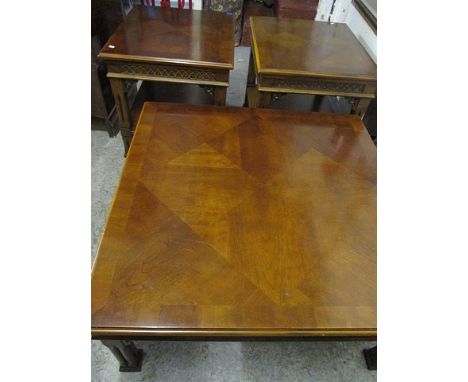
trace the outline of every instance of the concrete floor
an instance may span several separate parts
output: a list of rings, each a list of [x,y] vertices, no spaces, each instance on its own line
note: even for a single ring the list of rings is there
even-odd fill
[[[367,371],[362,352],[363,348],[375,346],[375,342],[152,342],[137,341],[136,346],[144,350],[145,355],[142,371],[138,373],[119,373],[118,364],[109,350],[98,341],[92,341],[92,381],[164,381],[168,382],[201,381],[376,381],[376,371]],[[105,131],[92,130],[92,242],[91,261],[94,259],[115,188],[123,165],[123,146],[120,135],[110,139]],[[249,48],[237,47],[235,54],[235,70],[231,73],[227,99],[227,103],[232,106],[242,106],[244,100]]]

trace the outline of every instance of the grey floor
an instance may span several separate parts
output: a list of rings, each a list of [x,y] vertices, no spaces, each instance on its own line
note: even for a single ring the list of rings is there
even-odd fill
[[[119,373],[117,362],[107,348],[97,341],[92,341],[92,380],[97,381],[273,381],[376,381],[376,372],[367,370],[362,354],[362,348],[375,346],[376,342],[136,342],[136,345],[144,350],[145,356],[142,371],[138,373]],[[106,131],[92,130],[92,242],[91,261],[94,259],[114,191],[124,162],[122,141],[120,135],[110,139]],[[244,100],[249,48],[240,47],[235,50],[235,68],[230,77],[230,85],[227,96],[227,103],[232,106],[242,106]]]

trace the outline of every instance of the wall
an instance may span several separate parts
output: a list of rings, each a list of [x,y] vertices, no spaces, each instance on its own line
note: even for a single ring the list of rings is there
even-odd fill
[[[336,0],[335,5],[334,11],[330,21],[340,23],[345,23],[351,4],[351,0]],[[332,3],[333,5],[333,0],[320,0],[318,5],[317,12],[316,20],[323,21],[327,22],[331,11]]]
[[[356,37],[361,43],[374,61],[377,62],[377,37],[376,33],[372,30],[364,19],[361,15],[356,9],[352,3],[347,16],[346,23],[353,32]]]
[[[346,23],[356,37],[361,43],[373,60],[377,63],[377,34],[371,29],[352,3],[351,0],[336,0],[333,14],[330,21],[333,22],[339,22]],[[334,0],[320,0],[317,11],[316,21],[328,21],[333,1]]]

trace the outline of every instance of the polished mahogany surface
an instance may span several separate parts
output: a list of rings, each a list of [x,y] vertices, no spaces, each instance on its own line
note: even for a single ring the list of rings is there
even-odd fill
[[[257,109],[153,103],[145,103],[113,202],[92,273],[92,331],[94,336],[117,335],[126,336],[203,335],[250,336],[376,336],[376,149],[358,116]]]
[[[376,80],[377,71],[376,66],[347,25],[340,23],[331,24],[324,22],[305,20],[264,17],[251,17],[252,35],[258,73],[273,73],[337,77],[357,79]]]
[[[233,69],[234,32],[232,17],[220,12],[190,10],[180,10],[173,8],[163,8],[148,6],[135,6],[116,30],[102,49],[99,58],[106,60],[133,61],[167,63],[178,63],[189,65]]]

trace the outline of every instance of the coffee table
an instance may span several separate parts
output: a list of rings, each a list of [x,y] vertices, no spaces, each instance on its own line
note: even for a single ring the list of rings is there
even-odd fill
[[[123,372],[139,370],[142,358],[131,339],[157,340],[332,339],[376,339],[376,148],[358,116],[293,112],[264,109],[234,108],[145,102],[115,195],[92,272],[92,338],[101,340],[117,356]]]
[[[338,23],[332,24],[318,21],[265,17],[251,17],[252,52],[250,60],[247,95],[249,107],[268,107],[277,96],[291,93],[316,95],[316,104],[325,96],[342,96],[351,98],[353,112],[362,118],[376,93],[377,68],[375,64],[355,37],[347,25]]]
[[[132,80],[156,81],[204,85],[214,96],[215,104],[225,105],[226,91],[229,84],[229,71],[233,68],[234,30],[232,17],[220,12],[175,9],[146,6],[135,6],[111,36],[98,55],[107,65],[108,74],[120,122],[121,132],[127,153],[133,133],[133,127],[126,92],[125,81]]]

